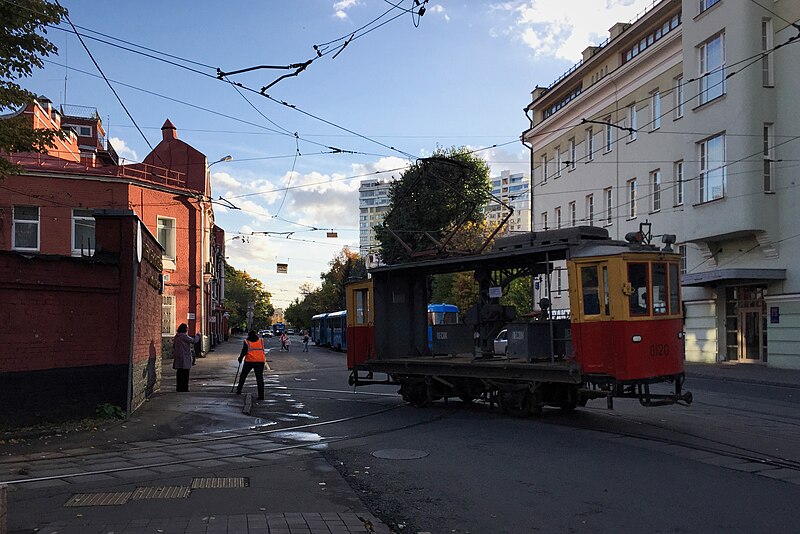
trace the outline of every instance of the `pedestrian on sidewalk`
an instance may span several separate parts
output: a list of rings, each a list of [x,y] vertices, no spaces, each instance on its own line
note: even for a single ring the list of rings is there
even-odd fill
[[[237,395],[241,394],[245,380],[251,369],[254,371],[256,377],[258,393],[258,400],[264,400],[264,386],[263,373],[266,359],[265,358],[264,343],[255,330],[250,330],[247,338],[243,343],[243,347],[238,360],[241,363],[244,359],[244,363],[241,372],[236,393]]]
[[[304,347],[303,352],[308,352],[309,335],[307,330],[303,330],[303,343]]]
[[[288,335],[284,332],[283,332],[280,337],[281,347],[280,351],[284,351],[284,350],[288,352],[289,350],[290,341]]]
[[[176,369],[176,392],[188,392],[190,371],[193,364],[194,364],[193,351],[194,344],[200,341],[202,335],[198,332],[194,337],[188,335],[188,325],[183,323],[178,326],[177,332],[173,340],[173,368]]]

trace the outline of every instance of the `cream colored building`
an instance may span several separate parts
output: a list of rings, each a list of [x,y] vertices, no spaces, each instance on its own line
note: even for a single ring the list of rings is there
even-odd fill
[[[548,87],[536,87],[527,110],[532,125],[522,136],[531,153],[534,230],[589,224],[607,228],[612,238],[620,239],[649,220],[656,243],[662,233],[676,234],[684,260],[684,289],[687,360],[757,362],[780,368],[800,368],[800,239],[795,208],[800,202],[800,167],[793,162],[800,146],[800,112],[796,96],[800,91],[800,39],[791,41],[800,31],[788,22],[800,19],[800,1],[772,0],[757,3],[743,0],[661,0],[631,23],[612,26],[608,41],[584,51],[582,61]],[[554,308],[566,308],[566,278],[556,272],[552,281]]]

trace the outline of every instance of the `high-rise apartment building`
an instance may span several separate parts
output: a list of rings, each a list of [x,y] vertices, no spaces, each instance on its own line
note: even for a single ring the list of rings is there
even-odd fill
[[[491,177],[492,187],[491,194],[503,203],[500,203],[493,199],[486,205],[486,221],[492,227],[502,223],[510,211],[514,210],[511,217],[507,222],[507,226],[501,231],[501,235],[522,231],[530,231],[530,202],[529,179],[522,173],[511,174],[510,170],[502,170],[500,176]]]
[[[362,181],[359,190],[359,253],[365,260],[369,268],[380,262],[378,253],[380,245],[376,239],[374,227],[382,222],[389,208],[389,191],[391,184],[391,180],[381,180],[372,179]]]

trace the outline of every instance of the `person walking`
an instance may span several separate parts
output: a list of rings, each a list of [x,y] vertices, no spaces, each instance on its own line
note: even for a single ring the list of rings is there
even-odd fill
[[[303,352],[308,352],[309,335],[307,330],[303,330],[303,343],[304,347]]]
[[[173,340],[173,368],[176,369],[176,392],[188,392],[190,370],[194,363],[193,350],[194,344],[199,342],[201,338],[200,332],[193,337],[187,334],[188,330],[187,324],[183,323],[178,326],[177,332]]]
[[[256,377],[258,393],[258,400],[264,400],[264,386],[263,373],[266,362],[264,348],[264,343],[255,330],[250,330],[247,338],[243,343],[242,350],[238,359],[240,363],[244,360],[244,362],[238,384],[236,394],[240,396],[246,377],[252,369]]]
[[[280,337],[281,347],[280,351],[289,351],[290,340],[286,332],[283,332]]]

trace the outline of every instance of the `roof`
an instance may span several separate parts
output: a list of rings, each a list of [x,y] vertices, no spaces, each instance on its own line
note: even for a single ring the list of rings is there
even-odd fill
[[[729,269],[719,269],[705,272],[684,274],[681,281],[683,286],[706,286],[713,287],[719,285],[736,285],[762,283],[769,281],[782,280],[786,279],[786,269],[769,269],[731,268]]]

